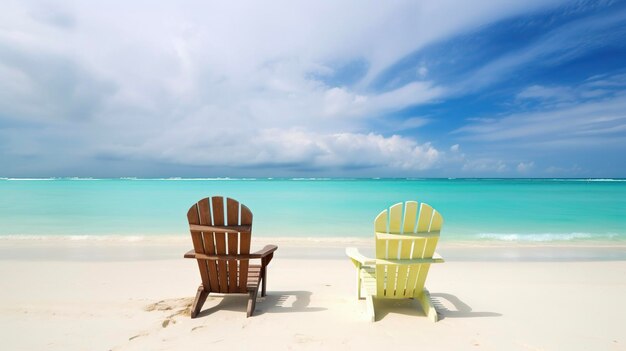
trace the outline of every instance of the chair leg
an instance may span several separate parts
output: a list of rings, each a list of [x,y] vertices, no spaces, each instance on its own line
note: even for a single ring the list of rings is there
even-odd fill
[[[195,318],[199,313],[209,294],[210,293],[206,291],[202,285],[198,288],[197,292],[191,311],[191,318]]]
[[[267,280],[266,273],[266,268],[264,265],[262,268],[261,274],[262,282],[261,291],[261,295],[262,297],[266,296],[266,278]]]
[[[362,289],[362,280],[360,274],[360,267],[356,269],[357,288],[357,299],[362,299],[361,291]]]
[[[426,316],[433,322],[438,322],[438,317],[437,312],[431,300],[430,295],[427,289],[423,289],[423,291],[419,293],[416,297],[418,300]]]
[[[248,298],[247,313],[247,317],[249,317],[253,315],[255,308],[257,295],[258,291],[258,287],[256,289],[248,291]]]
[[[371,323],[375,321],[375,311],[374,307],[373,298],[371,295],[367,295],[365,299],[366,299],[366,302],[368,317]]]
[[[262,297],[266,296],[266,287],[267,271],[267,267],[273,257],[273,253],[262,259],[261,276],[262,279],[261,294]]]

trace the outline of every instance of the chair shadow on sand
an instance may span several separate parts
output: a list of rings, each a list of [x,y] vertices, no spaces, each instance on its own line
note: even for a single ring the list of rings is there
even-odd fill
[[[451,294],[443,293],[430,293],[431,299],[439,317],[440,321],[446,318],[462,318],[485,317],[499,317],[503,315],[495,312],[474,312],[472,308],[457,297]],[[397,313],[412,316],[419,316],[424,317],[425,315],[418,301],[414,299],[374,299],[376,314],[376,320],[380,320],[390,313]]]
[[[262,297],[257,297],[257,303],[255,311],[252,317],[261,315],[267,313],[283,313],[306,312],[318,312],[326,310],[328,308],[316,307],[309,307],[312,292],[308,291],[268,291],[266,296]],[[235,311],[245,313],[246,311],[246,305],[247,295],[227,295],[211,294],[207,300],[203,309],[198,315],[198,317],[208,316],[214,312],[221,310]]]
[[[445,293],[432,293],[431,298],[436,309],[439,315],[439,320],[442,320],[446,318],[462,318],[485,317],[499,317],[503,315],[495,312],[474,312],[471,307],[454,295]]]

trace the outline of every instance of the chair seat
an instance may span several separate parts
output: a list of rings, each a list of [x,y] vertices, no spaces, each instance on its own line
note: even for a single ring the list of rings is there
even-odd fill
[[[250,265],[248,270],[247,287],[248,291],[252,290],[256,290],[258,289],[261,277],[261,266],[259,265]]]
[[[362,265],[360,271],[360,276],[362,280],[362,286],[366,291],[368,295],[375,296],[377,291],[376,278],[375,270],[375,266],[371,265]]]

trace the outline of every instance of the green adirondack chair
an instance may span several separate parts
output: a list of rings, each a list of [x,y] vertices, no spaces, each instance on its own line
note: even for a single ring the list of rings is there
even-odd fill
[[[364,257],[356,248],[347,248],[346,253],[351,259],[357,269],[357,296],[360,300],[364,289],[368,313],[371,321],[375,321],[374,298],[381,299],[399,299],[414,298],[419,302],[426,316],[434,322],[438,320],[437,313],[430,298],[428,290],[424,287],[426,278],[431,264],[444,262],[443,258],[434,252],[443,223],[443,217],[428,204],[411,201],[404,203],[398,203],[383,211],[377,216],[374,223],[376,246],[376,259]]]

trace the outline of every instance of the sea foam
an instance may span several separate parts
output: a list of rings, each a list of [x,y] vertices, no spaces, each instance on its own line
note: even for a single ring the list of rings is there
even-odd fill
[[[546,242],[565,241],[588,240],[613,240],[619,238],[619,235],[615,233],[607,233],[603,234],[574,232],[572,233],[533,233],[529,234],[513,233],[483,233],[475,235],[477,238],[483,240],[503,241],[512,242]]]

